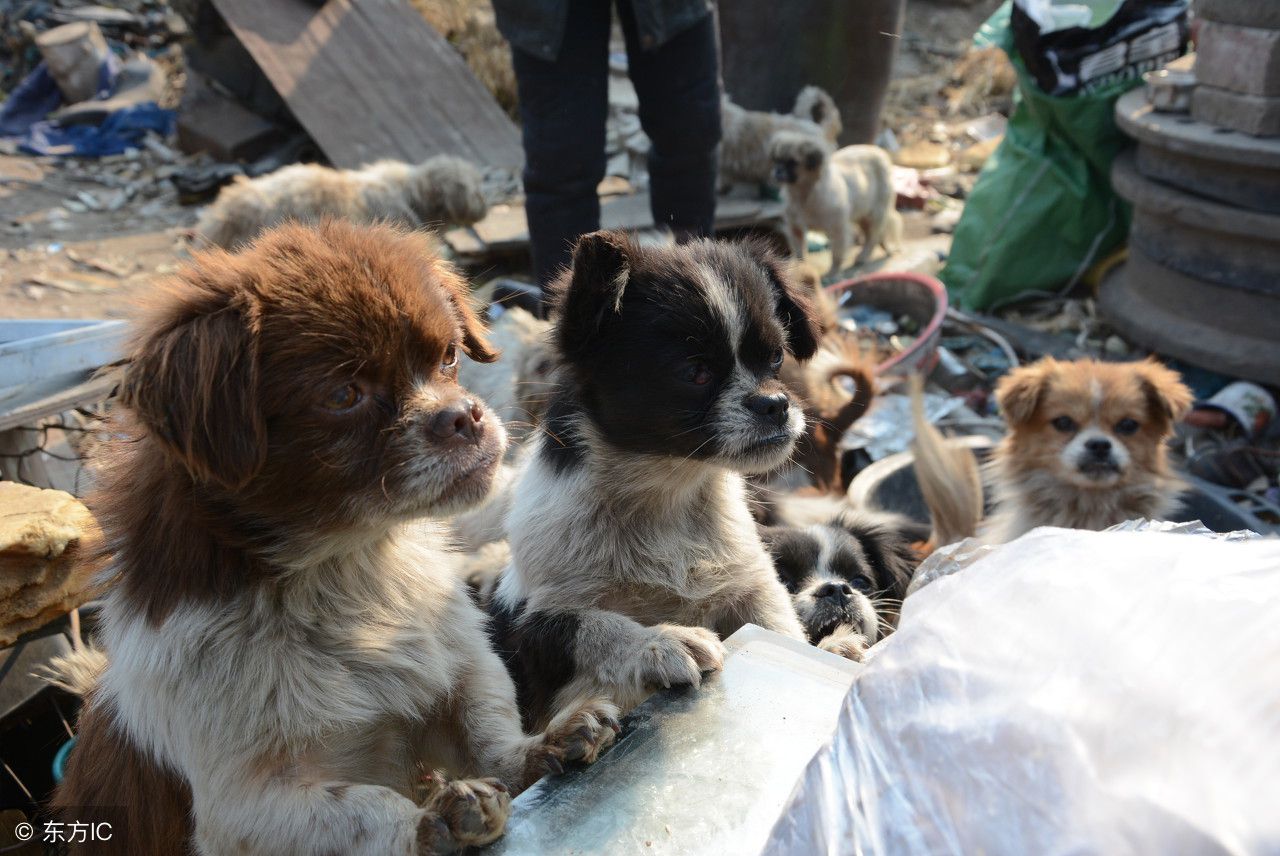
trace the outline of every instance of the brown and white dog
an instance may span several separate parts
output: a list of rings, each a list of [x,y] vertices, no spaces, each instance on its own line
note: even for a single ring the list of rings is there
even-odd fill
[[[659,687],[700,683],[701,673],[721,665],[724,638],[748,621],[802,640],[803,629],[758,534],[747,503],[743,474],[773,471],[790,455],[804,428],[803,413],[777,377],[785,351],[805,360],[815,352],[817,333],[807,297],[791,280],[786,264],[763,245],[695,241],[682,246],[642,247],[621,234],[604,232],[583,236],[575,249],[572,268],[557,285],[555,340],[560,362],[559,387],[515,491],[508,523],[513,563],[503,575],[490,606],[499,646],[518,679],[522,708],[533,723],[585,690],[608,693],[625,710]]]
[[[328,216],[365,224],[384,222],[411,228],[438,228],[455,225],[468,226],[482,219],[488,211],[480,171],[469,161],[441,154],[416,165],[392,160],[379,161],[356,170],[335,169],[315,164],[294,164],[253,179],[240,176],[203,210],[194,229],[198,245],[234,249],[250,241],[264,229],[290,221],[314,223]]]
[[[933,517],[938,545],[976,534],[990,543],[1004,543],[1040,526],[1099,530],[1135,518],[1162,519],[1174,510],[1184,485],[1169,469],[1166,446],[1175,423],[1185,415],[1193,397],[1176,372],[1155,361],[1108,363],[1085,359],[1067,363],[1047,358],[1009,373],[997,386],[997,400],[1010,430],[987,467],[996,505],[991,518],[983,522],[982,491],[974,468],[963,469],[941,436],[917,413],[916,473]]]
[[[614,738],[616,708],[603,699],[584,702],[556,717],[546,734],[523,733],[512,680],[487,640],[485,619],[462,588],[434,523],[421,521],[468,507],[485,496],[507,442],[500,422],[455,380],[461,354],[483,362],[495,358],[466,302],[464,283],[421,235],[331,222],[274,229],[241,254],[201,252],[155,302],[134,343],[94,509],[105,533],[115,582],[103,606],[100,637],[108,662],[88,693],[75,750],[54,802],[68,821],[97,816],[124,822],[113,851],[136,854],[422,854],[491,841],[503,832],[510,794],[571,758],[590,760]],[[439,767],[460,779],[423,778]]]

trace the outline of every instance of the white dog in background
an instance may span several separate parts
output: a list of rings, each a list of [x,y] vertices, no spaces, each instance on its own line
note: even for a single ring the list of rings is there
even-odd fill
[[[854,265],[867,262],[878,246],[892,253],[901,242],[902,220],[895,207],[896,196],[892,182],[892,163],[885,150],[873,145],[849,145],[834,152],[824,141],[809,134],[782,131],[771,137],[770,150],[775,178],[783,189],[788,240],[795,258],[804,259],[806,254],[806,232],[811,229],[824,232],[829,239],[832,257],[831,274],[842,269],[848,251],[852,245],[855,225],[863,234],[863,244]]]

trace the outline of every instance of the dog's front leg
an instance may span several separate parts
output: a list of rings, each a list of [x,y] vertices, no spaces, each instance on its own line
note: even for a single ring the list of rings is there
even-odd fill
[[[770,566],[766,573],[758,573],[749,588],[732,605],[718,625],[724,635],[730,635],[744,624],[751,623],[799,640],[808,640],[804,630],[797,616],[790,596]]]
[[[519,628],[520,655],[524,672],[535,682],[546,663],[569,662],[573,667],[568,684],[556,695],[562,702],[596,692],[609,696],[622,710],[628,710],[657,688],[685,685],[699,686],[704,672],[721,668],[725,648],[715,633],[705,628],[670,624],[645,626],[622,614],[600,609],[532,611],[521,617]],[[538,710],[536,718],[544,718],[546,713]]]
[[[477,639],[468,652],[468,662],[452,694],[461,729],[476,767],[485,774],[499,777],[517,793],[545,775],[562,772],[565,763],[576,761],[591,763],[611,744],[619,730],[617,707],[606,697],[594,695],[576,699],[559,711],[543,734],[528,735],[524,733],[517,708],[516,689],[504,664],[483,639]]]
[[[807,227],[804,219],[792,210],[788,210],[785,217],[786,235],[788,245],[793,257],[799,261],[803,261],[807,256]]]
[[[817,647],[823,650],[857,662],[863,662],[868,645],[868,640],[863,634],[850,625],[839,625],[835,630],[817,642]]]
[[[246,768],[202,771],[206,777],[192,783],[196,851],[205,855],[236,853],[287,856],[322,853],[342,853],[357,856],[413,856],[454,852],[467,845],[488,843],[502,834],[511,800],[505,786],[493,779],[450,782],[420,805],[388,787],[350,782],[299,763],[274,765],[253,762]]]

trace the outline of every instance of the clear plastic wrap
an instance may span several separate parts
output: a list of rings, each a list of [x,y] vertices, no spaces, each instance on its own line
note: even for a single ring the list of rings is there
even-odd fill
[[[1154,523],[1144,531],[1085,532],[1041,528],[1006,546],[977,548],[967,541],[928,561],[921,576],[928,581],[906,600],[899,631],[872,649],[868,664],[849,691],[833,741],[812,760],[771,836],[767,853],[955,854],[1232,854],[1280,852],[1280,540],[1161,531]]]

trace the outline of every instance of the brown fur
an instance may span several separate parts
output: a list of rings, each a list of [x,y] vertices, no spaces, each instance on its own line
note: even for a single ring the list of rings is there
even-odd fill
[[[806,471],[814,486],[823,492],[842,493],[839,462],[839,442],[845,433],[868,409],[875,395],[874,366],[867,361],[858,342],[840,330],[834,301],[822,286],[820,278],[812,266],[801,261],[792,264],[793,276],[806,294],[811,295],[814,315],[822,332],[818,353],[804,364],[787,354],[778,378],[801,400],[806,416],[806,433],[797,444],[794,460]],[[855,383],[855,392],[851,397],[836,381],[847,377]]]
[[[457,157],[439,155],[416,165],[386,160],[354,170],[340,170],[313,164],[295,164],[253,179],[240,177],[221,191],[217,199],[202,212],[195,229],[199,245],[234,249],[253,240],[263,229],[291,221],[315,223],[328,216],[363,224],[386,222],[412,228],[437,228],[454,225],[469,226],[486,216],[488,206],[482,190],[482,175],[474,165]]]
[[[474,361],[496,360],[466,297],[466,284],[434,251],[431,239],[384,230],[363,232],[335,222],[316,230],[297,227],[279,229],[246,253],[205,252],[177,276],[143,321],[120,395],[121,403],[133,416],[120,416],[118,430],[132,439],[117,443],[103,459],[102,492],[94,509],[107,530],[141,560],[121,582],[133,601],[158,624],[176,604],[188,600],[217,600],[277,572],[262,554],[297,536],[295,520],[322,532],[346,526],[352,514],[328,497],[368,479],[356,466],[300,466],[319,429],[307,397],[331,384],[332,368],[325,361],[325,336],[362,337],[368,358],[401,350],[401,317],[422,318],[424,337],[447,342],[459,324],[462,346]],[[356,302],[342,282],[359,276],[398,286]],[[369,450],[354,436],[326,451],[326,461],[361,461]],[[369,384],[373,389],[402,379],[409,366],[389,367]],[[256,485],[233,514],[226,508],[227,492],[242,489],[252,478]],[[332,329],[296,337],[294,325],[307,316]],[[262,366],[255,355],[263,338],[273,338],[272,366]],[[278,424],[275,436],[266,435],[267,416]],[[137,503],[116,501],[125,495],[146,499]]]
[[[80,852],[113,856],[178,856],[189,853],[191,793],[185,781],[156,763],[134,747],[89,696],[79,719],[76,750],[69,755],[63,784],[56,790],[51,806],[54,812],[70,821],[109,823],[114,831],[111,840],[87,845]]]
[[[202,252],[152,303],[134,341],[97,493],[91,502],[106,535],[117,584],[103,603],[101,631],[108,663],[97,656],[69,677],[73,685],[94,684],[82,715],[78,746],[54,804],[75,821],[80,806],[116,806],[128,821],[127,853],[182,853],[193,836],[210,852],[385,852],[388,846],[446,848],[488,842],[501,833],[513,790],[569,759],[593,757],[612,740],[614,706],[596,700],[564,712],[574,727],[543,737],[521,731],[514,688],[487,640],[481,615],[463,594],[437,532],[420,517],[442,517],[484,498],[505,448],[498,420],[455,380],[461,351],[482,362],[497,358],[467,300],[466,285],[422,234],[327,221],[314,228],[292,225],[273,229],[243,253]],[[452,782],[422,806],[408,802],[408,770],[429,761],[458,774],[502,777]],[[272,814],[253,813],[264,793],[274,800]],[[208,718],[204,730],[192,725],[193,710]]]
[[[1162,518],[1173,510],[1183,485],[1169,469],[1166,444],[1175,423],[1188,411],[1193,397],[1176,373],[1153,360],[1133,363],[1106,363],[1090,360],[1062,362],[1049,358],[1013,371],[998,384],[996,396],[1011,431],[997,448],[989,468],[997,506],[993,517],[983,525],[984,537],[997,543],[1013,539],[1035,527],[1045,525],[1098,530],[1135,518]],[[929,442],[920,447],[925,453],[916,470],[926,496],[937,496],[957,481],[972,483],[973,474],[959,471],[954,461],[943,458]],[[981,506],[972,507],[979,489],[953,493],[956,502],[930,510],[949,521],[955,538],[974,534],[975,526],[959,524],[982,519]],[[1074,453],[1076,443],[1091,436],[1107,442],[1115,452],[1116,470],[1095,477],[1085,472]],[[917,430],[923,437],[934,430],[918,419]],[[1120,430],[1125,419],[1137,423],[1131,432]]]

